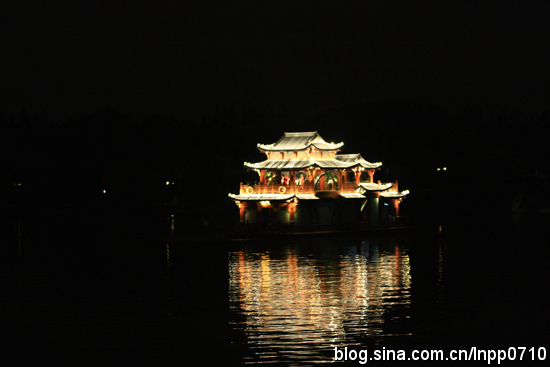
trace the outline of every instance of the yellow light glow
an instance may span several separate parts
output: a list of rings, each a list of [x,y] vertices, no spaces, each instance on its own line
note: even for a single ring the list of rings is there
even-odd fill
[[[260,205],[263,207],[269,207],[271,205],[270,202],[271,201],[260,201]]]
[[[447,168],[445,167],[443,167],[444,172]]]
[[[166,181],[166,185],[169,185],[171,183],[168,181]]]
[[[442,169],[438,168],[437,167],[437,171],[440,171]]]

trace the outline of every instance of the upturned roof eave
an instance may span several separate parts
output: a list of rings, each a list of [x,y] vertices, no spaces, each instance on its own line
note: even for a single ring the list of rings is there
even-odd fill
[[[381,162],[379,166],[372,167],[364,166],[359,162],[348,165],[347,166],[345,162],[339,161],[344,165],[340,166],[324,166],[317,161],[312,162],[300,167],[261,167],[257,168],[253,167],[249,167],[246,163],[255,164],[259,164],[265,162],[266,161],[255,163],[245,162],[242,166],[248,169],[265,169],[277,171],[278,170],[285,171],[283,170],[304,169],[313,166],[324,169],[351,169],[359,167],[366,169],[372,169],[377,170],[381,169],[382,165]],[[286,160],[280,160],[283,162]]]
[[[393,184],[389,183],[385,185],[381,184],[372,184],[370,185],[375,185],[378,187],[368,188],[368,186],[362,186],[364,185],[368,185],[368,183],[362,183],[355,187],[355,189],[359,189],[360,188],[366,191],[371,192],[381,192],[386,191],[393,187]]]
[[[410,194],[410,191],[408,190],[403,190],[405,191],[393,192],[395,191],[387,192],[382,192],[381,195],[382,197],[389,198],[403,198]]]
[[[310,132],[285,132],[283,136],[277,141],[271,144],[257,144],[257,148],[264,153],[270,151],[302,151],[308,149],[312,146],[321,151],[338,151],[345,144],[342,142],[336,144],[327,142],[321,137],[317,131],[312,131]]]
[[[319,198],[312,194],[254,194],[246,195],[228,194],[229,198],[234,201],[286,201],[294,199],[303,200],[318,200]]]

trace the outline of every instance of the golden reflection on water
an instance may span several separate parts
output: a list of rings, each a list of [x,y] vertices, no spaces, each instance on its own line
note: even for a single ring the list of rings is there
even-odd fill
[[[407,308],[410,303],[410,291],[411,281],[409,255],[397,245],[386,247],[381,252],[377,243],[364,241],[354,246],[342,246],[331,244],[317,248],[312,251],[299,246],[285,246],[275,250],[245,248],[232,252],[229,259],[230,285],[230,307],[238,314],[244,316],[244,322],[234,324],[234,328],[244,330],[248,345],[254,352],[251,362],[295,360],[306,359],[310,362],[331,362],[326,355],[337,346],[353,346],[353,337],[388,336],[384,326],[388,321],[386,313],[396,308]]]

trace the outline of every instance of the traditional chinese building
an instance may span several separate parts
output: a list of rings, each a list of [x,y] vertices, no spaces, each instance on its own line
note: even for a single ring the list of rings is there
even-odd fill
[[[258,144],[257,148],[268,157],[265,161],[254,163],[245,162],[243,166],[258,173],[258,181],[241,183],[239,195],[229,194],[230,198],[238,205],[240,214],[237,230],[252,229],[270,231],[277,228],[308,227],[342,228],[364,226],[377,227],[381,224],[397,223],[399,219],[399,204],[409,191],[399,191],[397,182],[383,183],[374,179],[375,172],[380,169],[383,163],[369,163],[359,154],[339,154],[344,143],[328,143],[316,132],[287,133],[278,141],[272,144]]]

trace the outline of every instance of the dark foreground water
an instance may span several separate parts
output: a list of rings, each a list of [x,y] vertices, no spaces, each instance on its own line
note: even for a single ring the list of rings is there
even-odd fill
[[[519,232],[504,230],[471,231],[448,227],[419,230],[401,235],[234,242],[208,237],[149,238],[144,235],[105,238],[88,232],[53,233],[22,223],[16,225],[15,235],[2,242],[1,265],[0,332],[2,365],[211,365],[233,365],[263,363],[305,364],[333,363],[334,348],[391,350],[481,348],[544,347],[550,355],[548,331],[550,303],[549,241],[544,230]]]

